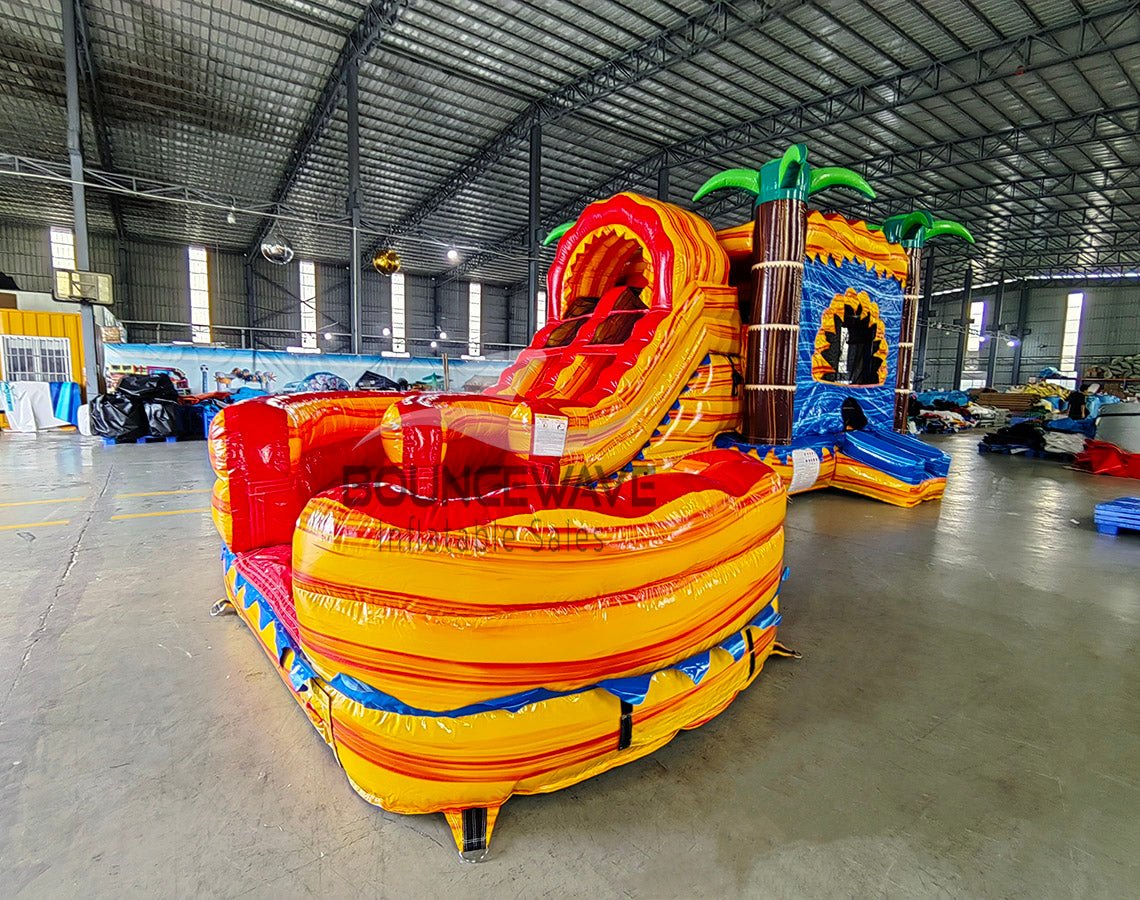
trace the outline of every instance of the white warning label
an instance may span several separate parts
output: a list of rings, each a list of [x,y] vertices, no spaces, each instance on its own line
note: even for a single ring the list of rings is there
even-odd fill
[[[535,414],[534,419],[534,427],[532,449],[532,455],[540,457],[561,457],[564,450],[568,424],[567,417],[539,414]]]
[[[788,488],[788,493],[794,493],[811,488],[817,480],[820,472],[820,458],[814,450],[803,448],[792,449],[790,457],[793,467],[792,479]]]

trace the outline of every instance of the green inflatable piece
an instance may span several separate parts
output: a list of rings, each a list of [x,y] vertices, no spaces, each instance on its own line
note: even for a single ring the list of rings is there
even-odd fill
[[[561,239],[569,229],[573,227],[577,220],[570,220],[557,226],[548,233],[543,242],[543,246],[547,246],[556,241]]]
[[[758,204],[781,199],[796,199],[804,201],[811,195],[832,187],[846,187],[859,192],[870,198],[874,198],[874,191],[864,178],[852,170],[841,167],[824,167],[814,170],[808,162],[808,149],[803,143],[789,146],[781,158],[767,162],[759,169],[735,168],[721,172],[708,179],[694,195],[693,201],[697,202],[714,191],[732,188],[750,193]]]
[[[710,193],[719,190],[732,188],[748,192],[755,196],[759,194],[760,188],[760,173],[757,169],[735,168],[720,172],[709,179],[699,188],[692,198],[694,203],[701,200]]]
[[[933,214],[925,210],[915,210],[911,212],[888,217],[880,226],[869,226],[877,230],[882,229],[889,240],[907,247],[922,247],[928,239],[943,236],[957,237],[970,243],[975,243],[973,236],[965,226],[952,220],[934,218]]]

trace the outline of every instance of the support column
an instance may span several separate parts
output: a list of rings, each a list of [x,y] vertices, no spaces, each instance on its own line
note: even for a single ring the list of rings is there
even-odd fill
[[[348,179],[348,193],[346,207],[351,224],[349,277],[351,321],[351,347],[354,354],[362,353],[361,245],[360,240],[360,184],[358,62],[354,60],[347,66],[346,85]]]
[[[960,390],[966,351],[969,337],[970,317],[970,309],[972,298],[972,267],[967,263],[964,279],[960,315],[958,322],[962,327],[962,332],[959,336],[956,352],[953,379],[953,390]]]
[[[749,443],[763,445],[786,445],[791,442],[797,353],[807,220],[806,202],[795,198],[771,200],[757,204],[753,236],[752,294],[748,322],[744,385],[744,437]]]
[[[115,287],[115,293],[118,301],[129,306],[131,295],[132,276],[130,254],[124,236],[119,236],[116,245],[118,281]]]
[[[991,331],[996,332],[989,335],[987,339],[989,343],[986,370],[986,387],[993,387],[995,376],[999,341],[996,333],[1000,328],[1003,313],[1004,287],[1004,272],[999,273],[999,279],[990,315]]]
[[[1021,383],[1021,363],[1027,319],[1028,305],[1026,283],[1023,279],[1019,285],[1019,289],[1016,326],[1017,331],[1012,363],[1011,382],[1015,386]]]
[[[248,257],[244,263],[243,269],[247,324],[247,329],[243,337],[243,346],[250,350],[255,347],[256,306],[255,289],[255,282],[252,262]]]
[[[924,324],[922,328],[917,331],[914,368],[912,383],[920,389],[925,376],[925,367],[929,328],[927,324],[930,320],[934,277],[934,257],[933,252],[926,252],[925,257],[925,269],[923,277],[923,290],[919,317]]]
[[[666,202],[670,200],[670,169],[662,165],[657,174],[657,199]]]
[[[67,137],[72,195],[74,243],[77,270],[90,271],[89,237],[86,210],[81,128],[82,124],[78,76],[78,51],[75,0],[61,0],[62,30],[65,71],[67,121]],[[105,391],[102,342],[98,331],[93,304],[84,301],[81,305],[81,324],[86,398],[88,403],[96,395]]]
[[[509,345],[512,343],[511,338],[512,314],[512,298],[513,288],[509,288],[503,291],[504,303],[505,335],[504,344]]]
[[[529,161],[528,227],[528,280],[526,326],[527,330],[524,343],[529,343],[536,331],[538,292],[541,288],[540,277],[539,249],[541,245],[540,199],[541,187],[541,161],[542,141],[541,126],[535,123],[530,130]]]
[[[924,296],[923,272],[924,256],[924,247],[918,242],[906,247],[908,261],[907,280],[904,288],[897,358],[893,426],[896,431],[906,434],[910,399],[912,393],[912,372],[919,306]]]

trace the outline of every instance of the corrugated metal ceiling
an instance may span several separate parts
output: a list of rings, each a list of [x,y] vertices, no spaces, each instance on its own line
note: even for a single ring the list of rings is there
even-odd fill
[[[856,209],[872,217],[910,205],[941,204],[939,212],[975,227],[979,246],[940,253],[940,278],[958,278],[967,257],[1020,274],[1102,267],[1140,268],[1138,225],[1140,18],[1136,3],[1066,0],[899,0],[888,8],[871,0],[742,0],[726,5],[696,0],[467,0],[412,0],[361,65],[362,213],[374,237],[415,219],[414,231],[396,239],[410,271],[447,272],[446,247],[459,246],[472,276],[513,283],[526,275],[527,147],[519,139],[484,163],[479,156],[527,113],[574,83],[597,83],[598,72],[693,17],[730,26],[689,53],[666,41],[661,63],[544,115],[542,215],[547,226],[561,210],[576,210],[620,172],[620,186],[655,191],[651,160],[710,133],[776,115],[776,126],[730,143],[734,150],[686,155],[671,168],[671,198],[683,202],[710,173],[734,165],[755,166],[795,141],[807,141],[817,161],[851,165],[1027,126],[1109,110],[1120,127],[1045,131],[988,155],[944,166],[933,153],[876,184],[882,201]],[[118,172],[234,197],[234,203],[269,203],[281,184],[292,184],[283,202],[324,225],[289,222],[283,226],[299,253],[329,260],[347,258],[347,234],[326,224],[345,214],[347,127],[342,103],[291,181],[286,178],[291,157],[346,40],[367,7],[359,0],[78,0],[89,31],[114,168]],[[46,160],[66,160],[60,13],[55,0],[0,0],[4,52],[0,73],[0,152]],[[220,211],[141,201],[122,204],[125,230],[140,237],[247,248],[258,232],[259,218],[245,215],[232,227]],[[49,222],[67,213],[61,190],[0,177],[0,218]],[[111,227],[107,204],[95,194],[95,227]],[[798,126],[788,115],[804,103],[818,107]],[[941,63],[942,78],[933,89],[920,70]],[[88,165],[98,167],[93,141],[88,141]],[[1046,177],[1081,176],[1050,187]],[[747,213],[728,211],[717,224]]]

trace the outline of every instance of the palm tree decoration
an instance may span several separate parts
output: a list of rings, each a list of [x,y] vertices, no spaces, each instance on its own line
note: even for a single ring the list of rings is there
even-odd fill
[[[942,236],[952,236],[974,244],[974,238],[967,228],[956,221],[936,218],[927,210],[917,210],[889,217],[879,226],[868,226],[874,229],[881,229],[888,240],[901,245],[907,251],[908,263],[907,281],[904,288],[897,363],[894,414],[894,428],[901,433],[906,433],[910,398],[913,391],[912,374],[914,344],[919,306],[924,287],[922,283],[924,246],[927,240]]]
[[[714,175],[694,194],[694,202],[717,190],[732,188],[746,191],[755,197],[750,301],[746,313],[748,328],[746,351],[743,429],[746,442],[760,445],[786,445],[791,442],[795,388],[795,374],[807,221],[807,198],[831,187],[847,187],[874,199],[875,193],[865,179],[854,171],[840,167],[813,168],[807,161],[808,151],[804,144],[790,146],[781,158],[767,162],[759,169],[731,169]]]

